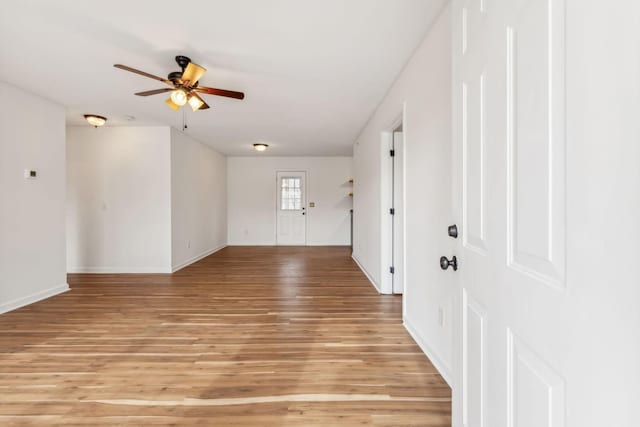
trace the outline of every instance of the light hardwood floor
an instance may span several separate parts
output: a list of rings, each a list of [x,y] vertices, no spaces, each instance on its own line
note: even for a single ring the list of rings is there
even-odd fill
[[[228,247],[172,275],[69,275],[70,292],[0,316],[0,426],[53,425],[100,426],[186,425],[213,426],[334,426],[373,425],[450,426],[451,390],[401,325],[401,297],[378,295],[350,258],[348,247]]]

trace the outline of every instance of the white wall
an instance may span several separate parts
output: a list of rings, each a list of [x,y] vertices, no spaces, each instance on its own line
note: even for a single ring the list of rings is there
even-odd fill
[[[640,327],[640,262],[640,169],[637,164],[640,159],[640,56],[640,3],[623,1],[603,2],[586,2],[574,0],[567,2],[567,109],[567,290],[574,303],[566,308],[566,317],[569,333],[565,338],[572,350],[566,357],[567,376],[577,380],[567,385],[567,427],[621,426],[638,425],[638,403],[640,397],[640,339],[637,334]]]
[[[438,19],[358,138],[354,146],[355,193],[354,198],[354,257],[379,289],[389,264],[387,260],[381,260],[381,221],[387,221],[381,215],[389,206],[381,206],[381,156],[382,132],[390,132],[406,106],[404,127],[405,139],[405,279],[404,318],[406,326],[445,376],[450,378],[452,358],[452,335],[450,318],[453,296],[452,275],[440,270],[438,260],[441,255],[450,256],[453,244],[446,231],[452,217],[451,180],[451,57],[450,12],[448,6]],[[438,323],[438,308],[444,309],[445,316],[443,328]]]
[[[65,221],[65,112],[63,107],[0,81],[0,99],[11,100],[0,105],[0,313],[25,305],[68,289],[66,282],[64,225]],[[37,170],[37,179],[24,179],[24,168]]]
[[[195,140],[178,130],[171,129],[171,213],[172,235],[172,269],[176,270],[226,245],[227,237],[227,171],[226,158],[211,148]]]
[[[228,240],[230,245],[276,245],[276,172],[280,170],[301,170],[307,172],[307,203],[314,202],[316,207],[307,207],[307,245],[350,245],[350,210],[353,203],[349,194],[353,188],[348,182],[352,177],[352,157],[228,157]]]
[[[170,132],[168,127],[105,127],[96,129],[89,127],[68,127],[67,132],[67,264],[68,272],[168,272],[171,268],[171,221]]]

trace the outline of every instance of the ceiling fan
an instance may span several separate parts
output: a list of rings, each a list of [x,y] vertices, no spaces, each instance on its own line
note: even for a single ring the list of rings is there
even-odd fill
[[[206,69],[194,63],[187,56],[176,56],[175,60],[182,70],[169,73],[166,79],[120,64],[114,64],[114,67],[160,81],[171,87],[135,93],[135,95],[142,96],[147,96],[169,92],[171,92],[170,97],[165,101],[169,107],[175,110],[188,103],[194,111],[208,109],[209,105],[201,98],[199,94],[205,94],[221,96],[237,99],[244,99],[244,93],[221,89],[199,86],[199,80],[206,71]]]

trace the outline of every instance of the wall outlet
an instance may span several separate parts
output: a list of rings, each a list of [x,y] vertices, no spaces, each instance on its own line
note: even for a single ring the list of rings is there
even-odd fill
[[[248,229],[244,229],[244,235],[247,236],[248,236],[249,232]]]
[[[445,312],[443,307],[439,307],[438,310],[438,323],[440,327],[444,327],[445,323]]]

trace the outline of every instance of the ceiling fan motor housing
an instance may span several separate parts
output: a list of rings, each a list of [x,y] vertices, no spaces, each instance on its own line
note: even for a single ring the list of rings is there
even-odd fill
[[[169,73],[167,78],[175,84],[179,83],[181,79],[181,77],[183,73],[179,71],[177,71]]]
[[[185,56],[183,56],[179,55],[175,57],[175,59],[177,63],[181,68],[183,72],[187,66],[191,61],[191,59]]]

